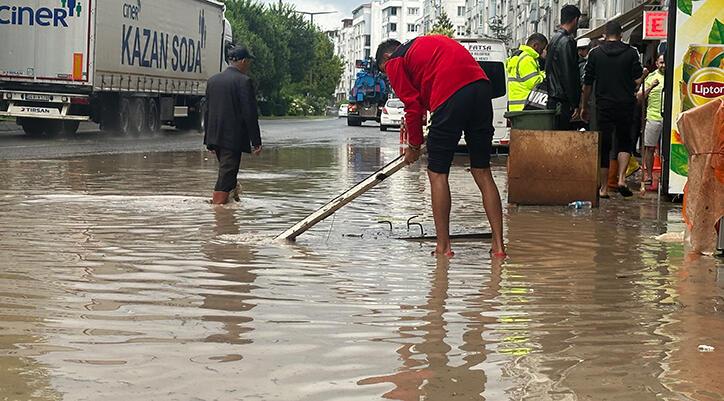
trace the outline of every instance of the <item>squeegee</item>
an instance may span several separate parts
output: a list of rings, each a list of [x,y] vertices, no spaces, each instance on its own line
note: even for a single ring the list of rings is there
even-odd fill
[[[275,238],[281,240],[293,241],[299,236],[343,207],[358,197],[379,184],[406,166],[403,154],[363,180],[300,221],[296,224]],[[425,149],[424,144],[420,152],[424,152]]]

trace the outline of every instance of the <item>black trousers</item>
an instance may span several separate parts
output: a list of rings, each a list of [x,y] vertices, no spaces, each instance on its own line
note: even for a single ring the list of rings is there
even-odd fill
[[[218,177],[215,187],[215,191],[229,192],[233,191],[237,184],[237,176],[240,168],[241,156],[241,152],[231,150],[222,148],[216,148],[215,152],[219,165]]]
[[[612,104],[598,105],[598,123],[601,136],[601,168],[608,168],[613,155],[623,152],[632,154],[635,148],[635,140],[631,134],[631,127],[633,123],[635,105],[625,102],[620,104]]]
[[[548,109],[553,110],[560,108],[560,113],[556,115],[555,120],[555,129],[565,131],[576,129],[575,128],[571,121],[575,107],[570,104],[566,102],[563,102],[557,99],[551,98],[548,104]]]

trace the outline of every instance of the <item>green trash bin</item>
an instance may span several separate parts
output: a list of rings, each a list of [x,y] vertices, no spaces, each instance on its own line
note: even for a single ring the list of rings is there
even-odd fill
[[[511,121],[511,128],[525,130],[555,130],[555,118],[557,111],[555,110],[526,110],[522,111],[506,112],[503,116]]]

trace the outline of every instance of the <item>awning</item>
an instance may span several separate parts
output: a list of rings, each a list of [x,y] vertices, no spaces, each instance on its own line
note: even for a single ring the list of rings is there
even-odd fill
[[[658,5],[658,0],[648,0],[642,4],[612,19],[619,22],[621,24],[624,33],[632,30],[643,23],[643,13],[646,8],[653,5]],[[595,28],[587,33],[576,38],[576,40],[583,38],[598,39],[604,35],[605,28],[605,24]]]

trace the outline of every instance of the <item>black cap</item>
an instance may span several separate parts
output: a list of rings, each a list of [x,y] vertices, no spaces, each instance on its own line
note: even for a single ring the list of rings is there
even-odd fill
[[[255,57],[246,47],[242,46],[237,46],[228,51],[228,56],[229,60],[233,61],[237,61],[245,59],[255,59]]]

